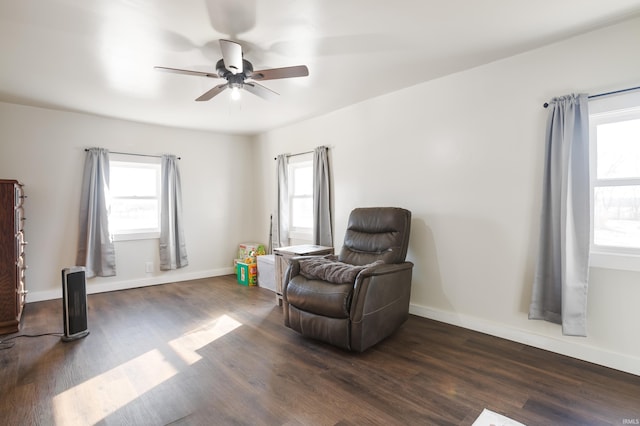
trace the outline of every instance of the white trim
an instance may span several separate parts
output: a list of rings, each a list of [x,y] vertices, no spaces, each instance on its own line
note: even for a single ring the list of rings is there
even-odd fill
[[[295,229],[290,229],[289,234],[289,239],[292,240],[306,240],[310,241],[310,245],[313,238],[313,233],[311,228],[293,228]]]
[[[128,158],[124,159],[110,158],[109,163],[111,169],[116,167],[135,169],[144,169],[153,170],[155,177],[155,195],[135,195],[117,196],[111,191],[110,195],[112,204],[117,200],[127,201],[146,200],[157,201],[157,207],[156,211],[157,227],[152,228],[130,229],[110,229],[113,235],[114,241],[122,241],[159,238],[161,223],[161,182],[162,166],[160,158],[152,157],[141,157],[134,159]],[[113,177],[113,170],[110,175]],[[123,156],[122,153],[118,158]]]
[[[90,278],[87,282],[87,294],[93,294],[121,290],[164,284],[227,275],[234,274],[234,267],[222,268],[188,273],[174,274],[166,274],[158,276],[124,281],[119,281],[105,282],[97,284],[92,284]],[[52,290],[32,292],[27,293],[27,303],[37,302],[62,298],[61,283],[60,288],[56,290]]]
[[[567,356],[640,376],[640,357],[636,357],[605,350],[577,342],[538,334],[523,329],[507,326],[503,324],[474,317],[413,304],[411,304],[409,312],[415,315],[487,334]]]
[[[640,272],[640,255],[631,253],[611,252],[612,253],[593,251],[590,254],[590,259],[589,266],[599,268]]]
[[[295,194],[296,180],[295,181],[296,169],[308,168],[313,176],[313,163],[311,153],[308,153],[302,158],[298,158],[288,164],[288,179],[289,186],[288,190],[289,200],[289,240],[305,241],[306,240],[313,241],[313,231],[312,226],[308,227],[297,227],[293,226],[294,216],[294,199],[303,200],[309,200],[313,205],[313,184],[312,182],[308,193],[302,194]],[[310,157],[308,159],[304,158],[308,156]]]
[[[116,234],[112,235],[113,241],[116,242],[137,240],[158,239],[160,238],[160,231],[151,231],[149,232],[133,232]]]
[[[614,187],[640,185],[640,178],[636,177],[630,178],[608,178],[597,179],[597,125],[640,119],[640,93],[626,93],[589,101],[590,112],[589,117],[590,182],[591,202],[590,227],[591,231],[590,252],[590,267],[632,271],[640,271],[640,249],[611,246],[596,245],[594,241],[595,235],[594,221],[595,217],[595,189],[601,187]]]

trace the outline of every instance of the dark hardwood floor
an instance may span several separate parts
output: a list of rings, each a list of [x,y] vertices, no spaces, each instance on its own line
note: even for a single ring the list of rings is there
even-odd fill
[[[304,338],[282,325],[282,314],[269,290],[239,286],[231,276],[89,295],[89,337],[65,344],[56,336],[16,339],[14,347],[0,351],[0,423],[4,425],[227,425],[355,425],[370,424],[397,425],[471,425],[484,407],[529,425],[611,425],[634,424],[640,419],[640,377],[627,374],[508,341],[418,317],[412,316],[395,335],[363,354],[350,353]],[[24,312],[22,334],[62,331],[61,300],[28,304]]]

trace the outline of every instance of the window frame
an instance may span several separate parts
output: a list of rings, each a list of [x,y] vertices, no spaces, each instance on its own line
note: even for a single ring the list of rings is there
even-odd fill
[[[289,230],[289,240],[295,240],[308,241],[311,243],[313,240],[313,226],[309,227],[293,227],[294,208],[294,204],[292,201],[295,199],[310,199],[313,203],[313,183],[312,183],[309,194],[302,194],[300,195],[294,194],[295,182],[295,168],[311,168],[311,172],[313,173],[313,158],[310,154],[298,155],[295,159],[290,158],[287,167],[289,188],[288,189],[288,202],[290,223]]]
[[[109,192],[110,204],[116,199],[124,200],[129,199],[133,200],[148,199],[157,200],[158,209],[157,210],[157,227],[153,228],[141,228],[123,231],[115,230],[110,227],[110,231],[114,241],[128,241],[133,240],[156,239],[160,238],[161,216],[161,158],[157,157],[121,154],[110,154],[109,158],[110,176],[110,180],[112,175],[115,164],[120,164],[135,168],[153,169],[156,173],[156,196],[115,196],[111,191]]]
[[[613,246],[595,245],[595,235],[594,221],[595,217],[595,190],[599,187],[619,187],[631,185],[640,185],[640,178],[619,178],[597,179],[597,126],[602,124],[620,122],[635,119],[640,119],[640,93],[634,93],[593,100],[589,101],[589,119],[590,185],[591,202],[590,211],[591,222],[590,255],[590,267],[634,271],[640,271],[640,248],[621,247]]]

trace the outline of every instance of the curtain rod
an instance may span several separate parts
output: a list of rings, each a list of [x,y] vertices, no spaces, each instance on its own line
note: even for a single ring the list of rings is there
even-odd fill
[[[606,96],[622,93],[630,91],[639,90],[640,86],[636,86],[638,87],[633,87],[614,91],[597,94],[588,96],[588,99],[596,98]],[[544,103],[542,107],[547,108],[549,105],[549,103]]]
[[[120,152],[114,151],[109,151],[110,153],[117,154],[135,156],[151,157],[158,158],[162,158],[162,156],[160,155],[143,154],[135,153]],[[85,152],[89,151],[90,150],[85,148]],[[177,157],[178,160],[181,160],[181,157]]]
[[[297,156],[313,153],[315,151],[305,151],[307,152],[303,152],[294,154],[289,154],[285,155],[287,158]],[[274,157],[274,160],[277,160],[277,157]]]

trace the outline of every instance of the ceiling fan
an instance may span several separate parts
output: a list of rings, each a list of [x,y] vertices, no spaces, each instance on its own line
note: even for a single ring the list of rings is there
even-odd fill
[[[309,76],[308,66],[302,65],[254,71],[251,63],[244,59],[241,45],[232,41],[221,39],[219,41],[223,58],[216,63],[216,73],[212,73],[156,66],[154,68],[161,71],[213,78],[225,79],[226,83],[219,84],[197,98],[196,101],[208,101],[228,88],[233,90],[232,96],[237,95],[240,88],[244,89],[255,95],[267,100],[275,99],[280,94],[252,80],[259,80],[257,81]]]

